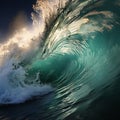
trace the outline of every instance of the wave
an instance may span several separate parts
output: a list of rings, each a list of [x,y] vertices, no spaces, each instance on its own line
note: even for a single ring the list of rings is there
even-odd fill
[[[16,32],[13,37],[4,43],[2,43],[0,48],[1,52],[0,77],[0,103],[3,104],[16,103],[20,103],[26,101],[34,96],[46,94],[50,92],[55,88],[55,96],[52,101],[62,101],[63,103],[57,105],[63,108],[66,106],[62,104],[69,104],[70,109],[66,110],[66,115],[61,114],[60,118],[65,118],[79,109],[87,108],[92,102],[104,94],[107,89],[112,89],[114,84],[118,82],[120,71],[120,59],[119,55],[120,51],[120,40],[119,42],[120,27],[119,4],[117,4],[120,0],[111,1],[113,0],[105,0],[101,1],[97,0],[66,0],[62,1],[58,0],[43,0],[37,0],[36,4],[33,7],[35,11],[32,13],[33,25],[29,27],[26,27]],[[79,106],[74,106],[79,103],[81,103],[85,106],[83,108]],[[113,6],[111,9],[111,5]]]

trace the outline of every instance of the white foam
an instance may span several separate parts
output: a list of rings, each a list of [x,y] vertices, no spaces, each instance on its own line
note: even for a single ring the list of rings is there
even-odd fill
[[[12,104],[25,102],[26,100],[30,99],[34,96],[47,94],[52,91],[52,87],[49,85],[32,84],[30,85],[25,84],[24,80],[26,79],[25,74],[25,70],[20,66],[15,65],[16,64],[14,60],[10,59],[12,60],[6,61],[4,65],[0,67],[0,104]],[[14,63],[14,66],[13,64]],[[15,67],[17,68],[14,68]]]

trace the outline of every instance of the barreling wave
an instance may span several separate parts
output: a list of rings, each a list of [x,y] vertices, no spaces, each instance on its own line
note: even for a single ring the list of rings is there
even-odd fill
[[[16,33],[13,37],[3,44],[2,44],[0,48],[4,55],[1,59],[0,76],[0,103],[19,103],[25,101],[33,96],[49,93],[53,90],[50,86],[45,84],[49,84],[54,88],[55,95],[52,101],[59,101],[55,104],[51,102],[53,109],[58,108],[57,112],[59,115],[59,120],[67,117],[76,111],[80,110],[84,110],[90,106],[92,102],[104,94],[106,90],[113,89],[114,85],[118,82],[120,71],[120,59],[119,55],[120,51],[120,36],[119,38],[120,30],[120,18],[119,13],[120,9],[118,4],[119,0],[101,0],[63,0],[65,1],[57,0],[37,0],[37,3],[33,7],[35,11],[32,14],[33,23],[32,27],[26,27],[20,31],[23,32]],[[16,94],[19,92],[19,96]],[[111,9],[111,5],[113,6]]]

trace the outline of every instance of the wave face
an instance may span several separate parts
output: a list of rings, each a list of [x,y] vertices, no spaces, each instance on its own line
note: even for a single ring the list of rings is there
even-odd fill
[[[120,68],[120,55],[119,57],[120,49],[120,7],[119,0],[74,0],[66,0],[62,1],[58,0],[38,0],[36,4],[33,7],[35,11],[32,13],[33,23],[32,27],[26,27],[20,30],[20,32],[15,33],[14,36],[4,43],[2,43],[1,51],[0,84],[0,104],[7,104],[20,103],[26,101],[34,96],[43,95],[53,92],[53,96],[48,101],[50,102],[43,104],[48,113],[44,114],[41,118],[52,119],[70,119],[69,117],[71,116],[76,119],[83,117],[85,118],[86,110],[92,109],[93,106],[96,100],[100,99],[106,95],[115,95],[110,93],[111,91],[120,92],[115,88],[119,86]]]

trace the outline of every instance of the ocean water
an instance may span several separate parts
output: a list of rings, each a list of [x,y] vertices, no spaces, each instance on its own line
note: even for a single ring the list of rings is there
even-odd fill
[[[35,5],[33,5],[33,13],[31,14],[33,22],[33,25],[27,25],[22,28],[15,31],[12,37],[8,37],[7,41],[0,43],[0,116],[0,120],[73,120],[111,120],[120,119],[119,115],[120,101],[120,81],[119,83],[120,75],[120,0],[48,0],[37,0]]]

